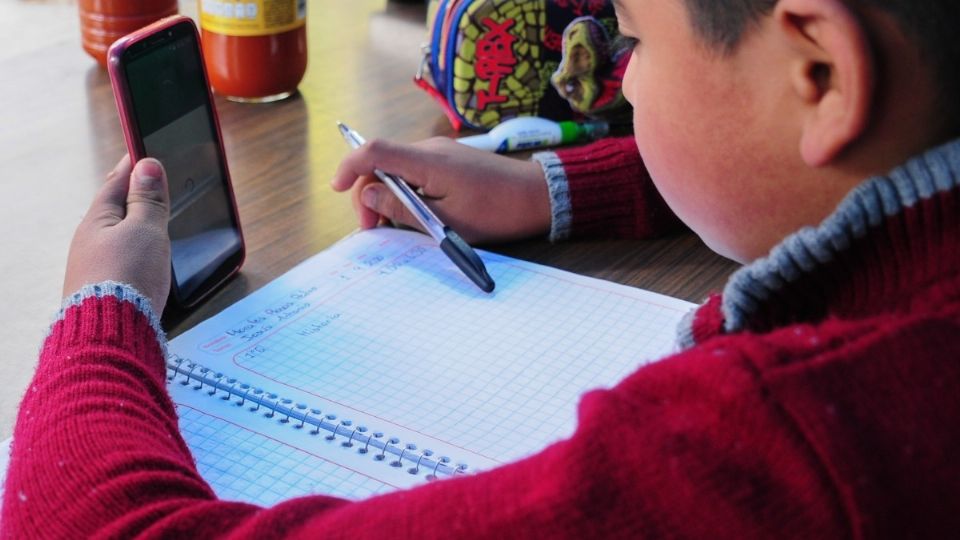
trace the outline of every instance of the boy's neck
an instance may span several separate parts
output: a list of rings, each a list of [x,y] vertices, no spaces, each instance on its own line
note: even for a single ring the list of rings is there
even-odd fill
[[[954,210],[960,206],[960,138],[913,158],[886,176],[875,177],[861,183],[841,202],[836,211],[817,227],[802,230],[788,237],[768,255],[743,268],[733,275],[724,292],[723,309],[727,331],[766,330],[788,322],[820,320],[828,315],[854,318],[909,309],[931,288],[950,281],[954,296],[960,293],[960,218]],[[941,290],[931,301],[946,302],[950,295]]]

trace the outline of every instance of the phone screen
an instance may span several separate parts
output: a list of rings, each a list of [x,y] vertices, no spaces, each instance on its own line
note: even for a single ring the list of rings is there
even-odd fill
[[[126,58],[125,71],[135,118],[146,156],[157,158],[164,165],[169,181],[171,201],[169,233],[171,239],[174,291],[181,303],[193,297],[209,282],[222,280],[217,271],[233,259],[240,256],[242,241],[227,181],[227,174],[204,76],[199,50],[193,32],[170,32],[170,37],[152,47],[141,49]]]

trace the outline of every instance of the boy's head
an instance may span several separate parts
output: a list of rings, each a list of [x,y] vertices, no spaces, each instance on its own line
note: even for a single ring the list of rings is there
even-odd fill
[[[960,47],[949,37],[960,10],[951,0],[645,0],[617,0],[619,27],[625,36],[638,39],[624,81],[624,95],[633,103],[636,141],[659,190],[678,215],[718,252],[744,262],[763,255],[786,235],[803,226],[820,222],[849,190],[866,177],[887,171],[907,158],[958,133],[957,106],[951,102],[958,85],[954,67],[960,59]]]
[[[960,102],[957,98],[960,93],[960,70],[956,69],[960,62],[960,40],[956,39],[957,27],[960,22],[960,4],[954,0],[850,0],[845,3],[854,8],[872,8],[886,13],[894,19],[909,38],[919,45],[924,59],[935,72],[941,92],[940,105],[946,113],[945,119],[956,134],[960,136]],[[734,51],[742,38],[752,25],[773,11],[777,4],[778,0],[684,0],[693,26],[697,33],[708,46],[727,52]]]

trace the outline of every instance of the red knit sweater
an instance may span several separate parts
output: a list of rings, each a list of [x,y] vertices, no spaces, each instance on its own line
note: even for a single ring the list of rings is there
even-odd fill
[[[867,181],[819,228],[799,232],[765,258],[737,272],[724,292],[700,308],[686,336],[697,341],[682,353],[640,369],[612,389],[583,396],[576,434],[528,459],[481,474],[437,482],[355,503],[313,495],[266,508],[218,500],[197,472],[178,430],[175,413],[166,392],[162,348],[144,307],[108,289],[75,301],[54,325],[42,349],[39,368],[20,409],[2,511],[3,537],[163,536],[440,538],[463,537],[588,538],[611,537],[947,537],[960,531],[960,254],[960,142],[923,156],[889,177]],[[597,201],[650,201],[635,155],[598,152],[606,161],[590,160],[581,149],[559,157],[567,160],[575,227],[591,225],[575,218]],[[648,222],[625,214],[601,217],[612,228]],[[575,158],[591,161],[590,171],[577,170]]]

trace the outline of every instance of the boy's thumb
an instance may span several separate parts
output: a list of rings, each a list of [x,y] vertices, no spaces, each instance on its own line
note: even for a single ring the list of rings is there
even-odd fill
[[[419,224],[413,217],[398,198],[392,194],[387,186],[381,183],[374,183],[365,187],[360,194],[361,203],[367,208],[392,222],[397,223],[416,228],[422,228]]]
[[[169,197],[165,172],[161,164],[153,158],[145,158],[137,163],[133,171],[127,198],[127,215],[138,219],[159,221],[165,224],[169,214]]]

